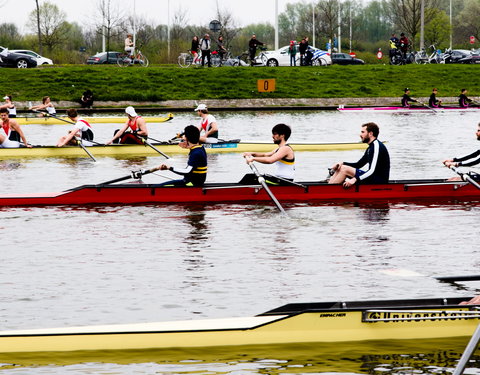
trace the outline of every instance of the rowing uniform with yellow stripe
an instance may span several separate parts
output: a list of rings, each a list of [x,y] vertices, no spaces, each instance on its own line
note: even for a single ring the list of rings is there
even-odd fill
[[[280,177],[286,179],[294,180],[295,174],[295,156],[291,159],[285,157],[275,162],[274,164],[276,168],[275,176]],[[287,144],[286,146],[291,148],[291,146]],[[280,149],[278,149],[274,152],[276,152]]]
[[[184,176],[183,180],[179,181],[184,185],[193,186],[203,186],[205,182],[207,174],[207,154],[204,147],[202,145],[198,145],[190,148],[189,158],[187,163],[187,167],[182,169],[174,167],[170,167],[169,170],[177,174]],[[169,183],[173,183],[175,186],[177,181],[173,181]]]

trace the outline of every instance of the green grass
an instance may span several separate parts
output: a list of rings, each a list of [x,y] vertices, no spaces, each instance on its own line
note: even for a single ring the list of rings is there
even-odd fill
[[[271,98],[331,98],[354,97],[400,97],[405,87],[410,87],[413,97],[429,96],[433,87],[439,87],[438,96],[458,96],[461,88],[468,88],[471,96],[480,95],[480,81],[474,79],[480,71],[480,66],[470,65],[441,65],[416,65],[398,66],[380,65],[313,67],[253,67],[192,68],[184,69],[171,65],[161,66],[120,68],[115,66],[69,66],[32,69],[1,69],[5,94],[11,94],[16,101],[38,101],[43,95],[50,95],[54,101],[65,100],[76,101],[85,89],[89,88],[94,92],[96,101],[152,101],[177,100],[232,99]],[[276,91],[271,93],[258,93],[257,88],[257,79],[276,79]]]

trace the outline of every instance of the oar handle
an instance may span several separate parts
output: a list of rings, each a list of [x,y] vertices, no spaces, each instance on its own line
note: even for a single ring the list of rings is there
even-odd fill
[[[105,185],[112,184],[118,182],[124,181],[130,179],[139,179],[144,175],[152,173],[159,170],[161,168],[159,167],[155,167],[147,170],[132,171],[131,174],[126,176],[107,181],[97,185],[97,186],[101,185]]]
[[[462,180],[468,182],[473,185],[477,188],[480,189],[480,184],[471,177],[466,173],[463,173],[458,170],[457,167],[456,167],[452,165],[448,165],[449,168],[460,176]]]
[[[265,190],[278,209],[279,209],[282,214],[286,214],[285,210],[284,209],[280,203],[271,191],[267,184],[266,183],[265,178],[261,175],[256,167],[253,163],[254,162],[247,159],[247,162],[249,166],[253,172],[256,176],[258,181],[260,184]],[[245,155],[244,157],[247,158]]]

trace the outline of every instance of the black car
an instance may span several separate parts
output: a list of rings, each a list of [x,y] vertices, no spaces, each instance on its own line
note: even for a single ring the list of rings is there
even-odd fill
[[[37,60],[33,57],[21,54],[11,52],[7,49],[1,46],[0,47],[0,67],[28,68],[32,68],[37,66]]]
[[[89,57],[86,62],[88,64],[116,64],[119,56],[123,53],[112,51],[109,52],[101,52]],[[107,53],[108,55],[108,60],[107,57]]]
[[[331,57],[332,59],[332,64],[345,65],[363,65],[364,61],[360,59],[352,57],[352,56],[346,53],[333,53]]]

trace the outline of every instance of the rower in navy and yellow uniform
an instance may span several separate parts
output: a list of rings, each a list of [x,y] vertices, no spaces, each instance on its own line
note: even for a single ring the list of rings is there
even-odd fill
[[[254,161],[265,164],[274,164],[276,168],[275,175],[273,176],[265,176],[267,183],[279,183],[277,184],[287,183],[294,180],[295,174],[295,157],[294,152],[290,145],[286,144],[291,134],[291,128],[285,124],[277,124],[272,129],[272,137],[274,144],[278,145],[278,147],[270,152],[266,153],[251,152],[247,152],[242,155],[246,158],[247,163]],[[247,183],[248,176],[252,177],[252,181],[256,181],[256,177],[253,175],[247,175],[239,182],[243,183]]]
[[[189,156],[186,168],[181,168],[169,166],[165,164],[160,165],[159,169],[164,170],[169,170],[177,174],[184,176],[182,180],[172,180],[155,186],[169,185],[178,186],[203,186],[205,182],[207,174],[207,155],[204,147],[199,144],[200,136],[200,132],[198,128],[192,125],[190,125],[184,128],[184,140],[179,145],[182,147],[190,149]]]

